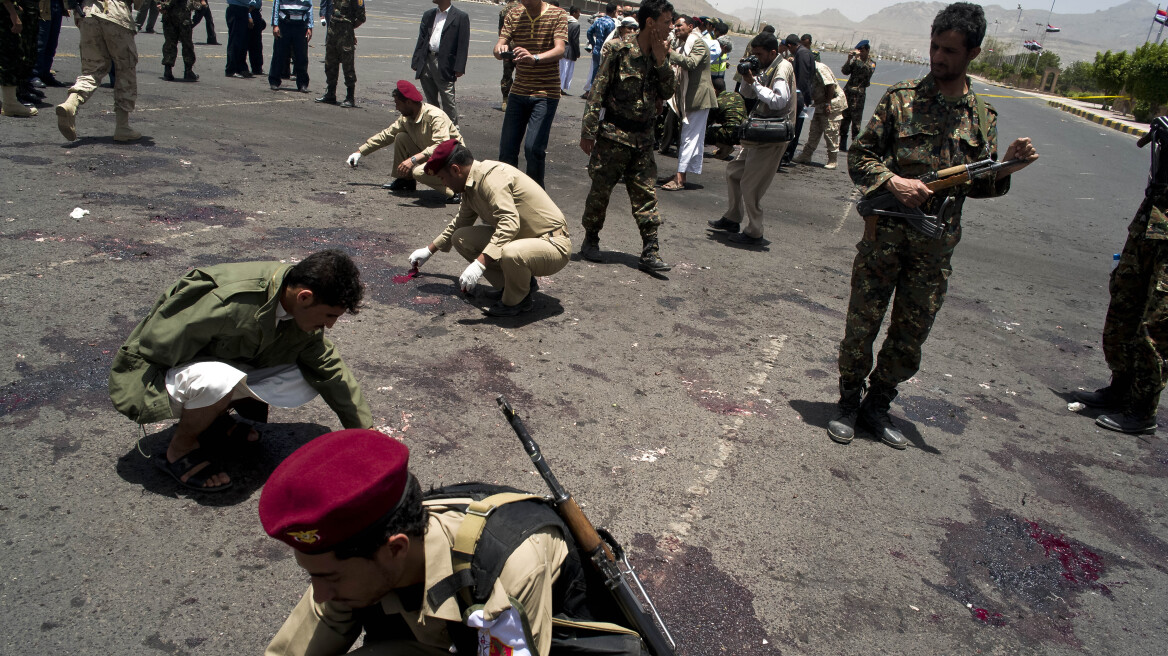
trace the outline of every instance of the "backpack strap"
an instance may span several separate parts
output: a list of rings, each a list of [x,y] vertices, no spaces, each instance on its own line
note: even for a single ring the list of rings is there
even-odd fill
[[[990,144],[988,134],[988,113],[986,103],[981,96],[975,93],[974,95],[975,101],[975,107],[978,123],[978,131],[981,139],[986,151],[986,157],[989,157]]]

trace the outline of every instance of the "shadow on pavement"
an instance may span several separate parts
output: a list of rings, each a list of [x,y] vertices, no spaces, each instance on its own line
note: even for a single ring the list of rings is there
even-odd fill
[[[307,423],[270,423],[254,425],[262,437],[257,443],[235,442],[230,448],[223,444],[203,446],[212,458],[212,467],[218,466],[228,473],[233,483],[231,488],[222,492],[204,493],[183,486],[156,467],[150,458],[165,457],[165,450],[174,432],[174,427],[143,437],[138,444],[119,459],[116,467],[118,475],[128,483],[142,486],[144,490],[163,496],[177,498],[182,496],[206,506],[232,506],[246,500],[264,484],[274,469],[295,450],[313,439],[331,431],[330,427]]]
[[[731,235],[736,233],[731,233],[721,230],[707,229],[706,237],[710,241],[718,242],[729,247],[744,250],[762,252],[769,252],[770,241],[764,238],[763,242],[759,244],[754,244],[740,243],[730,240]]]
[[[813,401],[793,399],[788,401],[791,408],[799,414],[805,423],[826,430],[829,421],[834,418],[837,411],[837,404],[833,402]],[[928,444],[915,425],[908,421],[894,416],[895,425],[915,447],[927,453],[934,455],[941,455],[941,451],[935,447]],[[861,426],[856,426],[856,438],[866,437],[875,441],[880,441],[872,432]]]

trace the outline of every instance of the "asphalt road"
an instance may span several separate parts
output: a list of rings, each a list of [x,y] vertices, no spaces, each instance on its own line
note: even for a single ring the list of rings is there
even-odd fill
[[[824,435],[836,399],[836,349],[843,330],[850,266],[862,228],[846,172],[805,166],[781,172],[767,196],[767,249],[735,249],[703,229],[725,209],[724,162],[708,159],[693,191],[661,193],[663,255],[675,268],[662,280],[635,270],[639,245],[623,191],[615,194],[602,240],[608,263],[575,262],[542,282],[537,311],[515,320],[490,320],[454,290],[464,263],[454,254],[439,254],[408,284],[393,284],[411,251],[435,237],[453,213],[431,191],[402,199],[382,191],[393,158],[383,150],[350,170],[343,161],[363,140],[395,119],[389,90],[408,66],[423,1],[369,6],[370,22],[359,29],[358,110],[322,106],[297,93],[268,91],[266,81],[222,78],[223,48],[200,46],[197,85],[161,81],[161,35],[139,35],[139,108],[133,124],[149,137],[135,146],[113,143],[112,94],[102,88],[79,113],[80,142],[63,143],[49,106],[37,119],[0,119],[0,283],[2,452],[0,590],[4,654],[220,654],[261,652],[308,583],[284,546],[264,536],[255,513],[260,489],[274,466],[297,446],[340,425],[321,401],[273,415],[260,448],[230,463],[237,490],[217,498],[187,494],[144,459],[170,437],[167,424],[148,426],[145,439],[107,403],[105,383],[111,356],[162,289],[190,267],[226,261],[300,258],[323,247],[342,248],[356,257],[368,286],[366,308],[330,331],[370,397],[377,423],[412,448],[412,466],[424,485],[483,480],[543,489],[493,400],[501,392],[518,408],[562,481],[629,548],[685,654],[1000,653],[1162,653],[1165,635],[1167,446],[1162,438],[1108,434],[1066,406],[1070,391],[1104,384],[1107,373],[1099,347],[1109,267],[1142,194],[1148,156],[1128,137],[992,87],[1002,142],[1030,135],[1043,159],[1016,177],[1008,197],[968,203],[949,292],[916,375],[893,408],[914,444],[900,453],[864,437],[841,447]],[[482,159],[497,155],[499,65],[490,55],[496,8],[462,3],[472,17],[474,54],[458,89],[465,141]],[[548,187],[577,237],[588,182],[579,141],[580,98],[561,101],[549,146]],[[57,68],[63,80],[77,74],[76,29],[64,31]],[[323,33],[318,31],[311,54],[312,91],[323,90]],[[881,62],[874,81],[887,84],[922,71]],[[661,176],[672,173],[675,160],[660,157]],[[588,70],[580,61],[574,91]]]

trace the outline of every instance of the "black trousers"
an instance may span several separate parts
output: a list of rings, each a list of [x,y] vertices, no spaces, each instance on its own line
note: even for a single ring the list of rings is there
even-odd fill
[[[274,39],[273,52],[268,76],[269,84],[274,85],[279,85],[282,78],[286,76],[290,53],[293,60],[293,68],[298,88],[305,88],[309,85],[308,63],[307,21],[299,21],[285,20],[279,24],[280,36]]]
[[[217,42],[212,14],[209,5],[200,5],[200,7],[193,15],[193,19],[192,28],[198,25],[200,21],[205,20],[206,40],[207,44],[213,44]]]
[[[229,76],[247,70],[246,56],[249,42],[249,29],[248,25],[249,11],[247,7],[232,5],[227,5],[225,14],[228,33],[225,74]]]
[[[260,75],[263,71],[264,57],[263,53],[262,34],[267,25],[259,10],[255,8],[250,14],[253,20],[253,25],[249,30],[247,51],[252,74]]]

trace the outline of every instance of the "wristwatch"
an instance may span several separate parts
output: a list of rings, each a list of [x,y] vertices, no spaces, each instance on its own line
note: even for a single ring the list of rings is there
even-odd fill
[[[533,55],[534,61],[535,63],[539,63],[540,59],[540,55],[536,54],[537,55]]]

